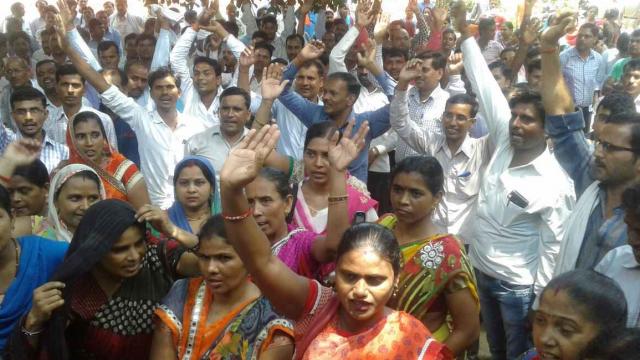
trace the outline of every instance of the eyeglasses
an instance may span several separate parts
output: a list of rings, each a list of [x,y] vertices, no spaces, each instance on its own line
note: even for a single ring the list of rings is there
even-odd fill
[[[33,108],[29,109],[18,109],[13,111],[14,115],[21,116],[25,116],[28,114],[26,113],[31,113],[33,115],[40,115],[44,113],[44,110],[40,108]]]
[[[634,153],[636,153],[636,149],[615,145],[598,139],[594,139],[594,144],[596,148],[601,147],[604,152],[608,153],[624,151],[628,151]]]
[[[446,111],[443,115],[443,119],[449,121],[455,120],[459,122],[461,122],[469,120],[469,118],[468,118],[463,115],[459,115],[447,112]]]

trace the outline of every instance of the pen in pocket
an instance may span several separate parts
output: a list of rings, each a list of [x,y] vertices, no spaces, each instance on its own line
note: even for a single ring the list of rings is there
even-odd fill
[[[464,171],[464,172],[456,176],[460,178],[465,178],[470,176],[472,174],[468,171]]]

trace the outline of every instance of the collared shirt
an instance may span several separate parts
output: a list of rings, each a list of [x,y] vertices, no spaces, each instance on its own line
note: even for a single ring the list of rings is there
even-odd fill
[[[490,64],[495,61],[500,59],[500,54],[504,49],[502,45],[497,41],[493,40],[489,40],[486,47],[482,49],[481,48],[482,56],[486,60],[486,64]]]
[[[573,181],[576,195],[579,199],[585,190],[595,181],[591,171],[591,166],[593,158],[593,147],[587,142],[583,131],[585,124],[581,111],[557,116],[547,116],[545,123],[545,130],[554,143],[554,154],[558,161]],[[606,218],[606,188],[601,184],[598,194],[599,200],[589,216],[585,233],[575,267],[579,269],[593,269],[608,251],[627,243],[627,227],[624,221],[624,211],[620,206],[613,209],[613,216]]]
[[[57,142],[63,144],[67,144],[66,137],[67,127],[70,120],[67,116],[63,108],[64,107],[59,107],[49,113],[49,117],[45,121],[43,128],[52,139]],[[111,119],[108,115],[83,104],[76,114],[86,111],[94,112],[101,120],[104,127],[109,144],[117,150],[117,139],[113,123]]]
[[[449,97],[449,93],[445,91],[438,85],[431,93],[427,99],[423,101],[420,99],[420,95],[418,89],[414,87],[410,88],[408,92],[408,105],[410,121],[426,131],[437,135],[442,136],[443,132],[441,118],[446,106],[446,102]],[[418,153],[407,144],[400,138],[396,148],[396,153],[395,157],[396,163],[409,156],[417,155]]]
[[[11,114],[11,107],[10,98],[13,92],[12,84],[8,83],[0,90],[0,121],[4,123],[6,127],[10,129],[15,132],[19,131],[18,130]],[[40,88],[35,79],[31,79],[31,86],[37,89],[41,89]]]
[[[44,137],[39,157],[46,167],[48,172],[50,173],[58,166],[60,162],[69,158],[69,151],[67,146],[51,139],[45,131],[44,133]],[[16,133],[2,126],[0,137],[0,153],[2,153],[8,144],[23,137],[20,133]]]
[[[390,162],[388,153],[396,148],[397,140],[397,136],[392,129],[382,135],[372,140],[369,147],[375,147],[379,154],[369,167],[369,171],[386,173],[390,172]],[[380,87],[375,87],[371,92],[363,86],[356,102],[353,107],[353,111],[358,113],[375,110],[379,109],[389,104],[389,98]]]
[[[390,109],[391,126],[405,143],[418,153],[435,157],[442,166],[445,179],[444,184],[444,198],[440,203],[434,215],[434,223],[447,232],[455,234],[467,241],[461,230],[469,228],[474,218],[475,206],[481,183],[487,166],[493,152],[493,144],[487,136],[480,139],[475,139],[467,135],[462,144],[455,154],[452,154],[446,142],[446,137],[431,130],[426,129],[411,121],[409,116],[407,92],[397,90]]]
[[[632,328],[640,327],[640,265],[634,255],[633,248],[629,245],[624,245],[611,250],[596,267],[595,270],[615,280],[622,289],[626,299],[628,308],[628,316],[627,327]]]
[[[273,103],[271,110],[271,114],[282,134],[286,134],[286,136],[280,136],[276,149],[280,153],[287,156],[290,156],[298,160],[303,160],[304,142],[306,136],[307,128],[296,116],[277,99]],[[319,99],[318,104],[323,104]]]
[[[382,135],[390,128],[389,123],[389,105],[377,110],[360,113],[353,112],[348,119],[355,119],[355,124],[354,131],[356,131],[364,121],[368,121],[370,130],[366,137],[366,143],[364,149],[360,154],[350,165],[348,169],[353,176],[366,183],[367,178],[368,156],[367,150],[372,139]],[[324,110],[324,106],[313,103],[303,97],[299,94],[292,90],[289,83],[279,98],[283,105],[289,109],[307,128],[316,123],[332,120]],[[295,64],[290,64],[283,74],[283,78],[292,82],[298,70]],[[388,84],[387,79],[383,76],[377,76],[379,84]]]
[[[41,44],[41,34],[40,34],[46,27],[46,21],[41,17],[37,17],[31,21],[29,25],[32,38],[34,38],[38,44]]]
[[[284,13],[284,30],[269,44],[275,47],[272,58],[280,58],[288,60],[286,48],[286,38],[290,35],[295,33],[296,18],[293,6],[288,6]],[[250,35],[258,29],[257,26],[256,19],[251,9],[251,4],[245,4],[241,6],[242,12],[241,19],[247,30],[247,34]]]
[[[104,105],[110,108],[113,112],[130,125],[136,134],[139,146],[141,169],[146,181],[152,203],[166,210],[174,201],[173,171],[176,165],[184,156],[185,143],[190,137],[202,131],[206,128],[203,120],[186,116],[182,114],[178,114],[176,129],[171,129],[160,116],[157,111],[150,111],[140,106],[136,102],[119,91],[116,86],[112,86],[100,95]]]
[[[112,14],[109,20],[110,22],[109,27],[118,31],[123,40],[129,33],[142,33],[144,29],[144,19],[127,11],[123,18],[117,12]]]
[[[575,196],[571,181],[547,148],[535,159],[527,164],[514,167],[510,166],[514,153],[510,140],[509,126],[511,115],[510,106],[481,56],[480,48],[472,37],[462,43],[465,69],[479,102],[489,129],[489,139],[494,145],[494,151],[481,184],[477,202],[477,210],[471,238],[470,259],[475,268],[496,279],[519,285],[534,285],[535,292],[539,293],[553,275],[555,262],[566,227],[566,222],[575,204]],[[511,201],[519,194],[523,201]]]
[[[593,101],[594,92],[600,89],[606,77],[606,63],[600,54],[592,49],[587,59],[583,59],[575,47],[563,51],[560,55],[560,59],[563,75],[569,89],[577,106],[584,107],[592,105]]]

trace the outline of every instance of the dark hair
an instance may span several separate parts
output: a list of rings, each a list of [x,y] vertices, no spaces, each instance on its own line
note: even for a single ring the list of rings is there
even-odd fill
[[[103,69],[99,72],[103,75],[107,72],[113,72],[117,73],[120,78],[120,82],[122,86],[126,86],[128,83],[128,77],[125,71],[119,68],[115,69]]]
[[[287,196],[292,195],[292,190],[289,183],[289,179],[288,174],[278,169],[273,168],[269,167],[264,167],[266,168],[262,168],[258,176],[258,177],[263,178],[274,184],[276,190],[282,199],[286,199]]]
[[[616,47],[619,51],[620,53],[625,54],[628,52],[631,38],[628,33],[621,33],[616,42]]]
[[[346,82],[347,90],[350,95],[354,95],[357,99],[360,94],[361,86],[357,79],[352,74],[345,72],[336,72],[328,75],[327,80],[340,80]]]
[[[601,327],[595,341],[599,338],[605,338],[614,334],[626,327],[627,317],[627,304],[624,293],[618,284],[612,279],[595,271],[579,269],[564,273],[552,279],[546,286],[540,295],[543,300],[546,293],[564,291],[571,301],[574,308],[578,311],[589,321]]]
[[[88,22],[88,27],[90,28],[97,25],[101,25],[101,21],[96,18],[91,18]]]
[[[222,72],[222,69],[220,65],[217,60],[212,59],[208,57],[202,56],[196,56],[193,63],[194,70],[195,72],[195,67],[197,64],[204,63],[208,64],[209,66],[213,68],[216,74],[216,76],[221,76]]]
[[[139,35],[136,33],[131,33],[124,37],[123,42],[123,46],[126,46],[126,43],[130,41],[133,41],[137,43],[137,40]]]
[[[31,40],[31,37],[24,31],[17,31],[8,34],[8,43],[11,44],[20,39],[24,40],[30,44]],[[9,20],[11,19],[6,19]]]
[[[239,27],[237,23],[232,21],[221,21],[222,26],[226,29],[225,30],[236,37],[238,37],[239,31]]]
[[[536,59],[534,60],[533,60],[526,65],[526,70],[527,74],[529,74],[536,70],[542,70],[541,64],[541,60],[540,59]]]
[[[217,237],[223,239],[225,243],[229,244],[227,233],[224,224],[224,220],[221,214],[210,216],[207,220],[202,226],[198,235],[199,244],[196,246],[196,250],[201,242]]]
[[[54,60],[50,59],[45,59],[37,62],[35,68],[35,69],[37,73],[37,69],[42,66],[48,64],[53,64],[57,72],[57,67],[58,67],[57,63]]]
[[[620,113],[614,116],[609,116],[604,122],[607,124],[623,125],[627,125],[631,126],[631,147],[634,151],[635,154],[640,154],[640,114],[633,112],[627,112],[625,113]]]
[[[249,93],[245,90],[241,88],[232,86],[233,87],[229,87],[222,92],[220,96],[220,100],[221,104],[222,102],[225,97],[238,95],[243,97],[247,109],[250,109],[251,103],[251,97]]]
[[[139,66],[143,67],[148,70],[149,70],[149,67],[143,62],[137,59],[133,59],[131,60],[126,62],[124,68],[125,74],[128,73],[131,68],[135,66]]]
[[[285,45],[289,43],[289,41],[296,39],[300,41],[302,45],[303,48],[305,44],[305,42],[304,37],[296,33],[295,34],[289,35],[286,39]]]
[[[588,354],[589,359],[598,360],[631,360],[639,358],[640,350],[640,328],[626,328],[617,333],[613,336],[605,339],[601,337],[601,341],[594,342],[583,351],[582,354]],[[582,358],[587,358],[586,356]]]
[[[72,176],[66,179],[63,184],[59,187],[54,194],[54,200],[57,200],[60,194],[60,193],[68,181],[69,180],[75,178],[79,178],[88,179],[96,183],[96,187],[97,186],[99,190],[100,188],[101,181],[97,174],[92,171],[88,170],[83,170],[76,173]]]
[[[150,40],[153,44],[155,46],[157,41],[156,37],[153,35],[146,33],[141,33],[143,34],[139,34],[137,37],[136,43],[138,44],[141,42],[146,40]]]
[[[450,34],[454,36],[454,40],[455,38],[456,40],[457,36],[455,32],[452,28],[447,28],[442,32],[442,36],[444,39],[444,36]]]
[[[431,66],[434,70],[440,70],[444,69],[447,63],[447,60],[441,52],[431,51],[426,51],[417,55],[417,59],[426,60],[432,59]]]
[[[148,83],[150,88],[152,88],[155,82],[165,78],[169,77],[173,78],[175,82],[175,86],[180,90],[181,83],[180,78],[175,76],[171,70],[167,67],[161,67],[149,74]]]
[[[103,52],[113,47],[116,51],[117,52],[119,58],[119,49],[118,45],[114,42],[109,40],[105,40],[100,42],[97,47],[97,52],[99,56],[102,52]]]
[[[519,104],[528,104],[533,105],[541,120],[544,124],[546,113],[542,101],[541,95],[536,91],[531,90],[531,91],[522,92],[521,94],[518,94],[512,98],[509,102],[510,107],[513,108]]]
[[[444,178],[443,168],[442,167],[436,158],[429,156],[409,156],[398,163],[391,174],[391,182],[398,174],[405,173],[417,173],[421,176],[427,189],[434,195],[443,190]]]
[[[0,208],[4,209],[9,215],[11,217],[12,217],[11,206],[11,197],[9,192],[4,186],[0,184]]]
[[[631,33],[631,37],[640,37],[640,29],[636,29]]]
[[[106,132],[103,124],[101,119],[95,112],[91,111],[84,111],[77,114],[73,117],[72,125],[74,129],[80,123],[85,123],[91,121],[89,120],[93,120],[98,124],[104,139],[107,140]]]
[[[636,184],[624,190],[622,197],[622,204],[624,209],[627,214],[632,214],[636,218],[640,217],[640,185]]]
[[[580,26],[579,30],[586,29],[588,29],[594,37],[598,37],[600,32],[598,26],[592,23],[584,23],[584,24]]]
[[[10,97],[10,103],[12,111],[15,107],[15,103],[22,101],[40,100],[44,109],[46,109],[47,100],[45,95],[40,91],[32,87],[28,86],[24,86],[22,87],[16,88],[13,92]]]
[[[278,23],[276,18],[275,16],[271,14],[269,14],[262,16],[260,19],[260,27],[267,23],[270,23],[277,27],[278,27]]]
[[[74,65],[68,64],[63,64],[58,67],[56,71],[56,82],[60,81],[61,77],[71,75],[76,75],[80,77],[82,82],[84,83],[84,79],[78,71],[76,67]]]
[[[40,159],[36,159],[30,164],[16,167],[12,175],[13,176],[20,176],[26,179],[30,183],[38,187],[43,188],[48,184],[50,180],[48,170],[45,165]]]
[[[265,31],[260,30],[256,30],[252,35],[251,39],[254,40],[257,38],[266,39],[268,38],[268,36]]]
[[[463,104],[471,106],[471,117],[475,117],[478,111],[479,107],[477,100],[473,96],[466,94],[456,94],[458,95],[450,96],[446,103],[446,106],[457,104]]]
[[[496,27],[495,18],[490,17],[490,18],[481,18],[478,24],[478,30],[481,31],[488,30]]]
[[[626,112],[635,112],[635,106],[633,98],[629,94],[625,92],[618,91],[614,91],[608,95],[603,98],[598,105],[597,109],[603,108],[607,109],[611,112],[610,116],[614,116]]]
[[[371,248],[383,259],[389,262],[392,266],[395,276],[399,274],[401,267],[401,254],[399,245],[392,231],[379,224],[364,222],[350,227],[344,233],[338,246],[336,254],[336,263],[345,254],[353,250],[363,248]]]
[[[408,61],[409,57],[408,52],[405,50],[397,48],[383,48],[383,59],[386,59],[394,57],[401,57],[405,59],[405,61]]]
[[[338,129],[332,121],[322,121],[314,124],[308,128],[305,136],[304,149],[306,149],[311,141],[316,138],[330,139],[333,135]]]
[[[493,62],[488,66],[490,70],[495,70],[495,69],[499,70],[502,75],[503,76],[510,81],[513,77],[513,72],[511,69],[504,61],[500,60],[497,60]]]
[[[314,67],[317,69],[319,77],[323,79],[325,71],[325,67],[324,65],[321,61],[317,59],[312,59],[314,60],[309,60],[303,63],[300,67],[300,69],[305,69],[309,68]]]
[[[273,58],[270,63],[273,64],[275,63],[280,64],[284,66],[287,66],[289,64],[288,61],[282,58]]]
[[[261,41],[261,42],[256,43],[254,47],[254,54],[257,49],[263,49],[268,51],[269,52],[269,56],[270,58],[272,57],[275,50],[275,48],[271,45],[265,42]]]
[[[631,59],[625,64],[623,69],[623,73],[626,73],[632,71],[636,71],[640,70],[640,59]]]

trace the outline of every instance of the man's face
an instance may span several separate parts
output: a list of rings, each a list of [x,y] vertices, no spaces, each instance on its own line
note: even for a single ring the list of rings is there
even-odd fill
[[[33,138],[40,134],[45,120],[47,119],[48,113],[40,100],[27,100],[23,101],[18,101],[13,103],[12,115],[20,132],[24,137]]]
[[[516,151],[521,150],[528,150],[533,149],[545,143],[545,137],[544,124],[543,120],[533,104],[523,103],[518,103],[511,110],[512,116],[509,125],[511,144]]]
[[[132,38],[125,42],[125,48],[126,58],[129,60],[134,59],[138,57],[137,48],[137,41],[133,38]]]
[[[223,134],[227,136],[234,136],[239,134],[242,132],[245,125],[248,121],[250,119],[251,113],[247,105],[243,96],[239,95],[229,95],[231,96],[226,96],[221,100],[219,113],[220,117],[220,129]]]
[[[180,97],[180,90],[176,83],[175,77],[168,76],[167,77],[156,80],[151,87],[151,97],[154,101],[159,112],[166,112],[174,110],[179,97]]]
[[[197,91],[201,96],[216,93],[220,84],[220,79],[217,75],[215,69],[209,64],[204,62],[200,62],[194,66],[193,81]]]
[[[632,180],[637,178],[638,168],[638,157],[634,152],[629,150],[632,146],[631,141],[632,126],[634,125],[605,123],[601,125],[596,133],[596,144],[594,152],[594,158],[592,166],[592,174],[598,180],[607,185],[613,186],[625,184]]]
[[[99,61],[102,68],[107,69],[117,69],[119,62],[119,55],[117,49],[112,46],[99,53]]]
[[[97,41],[101,41],[104,35],[105,31],[104,25],[100,22],[92,22],[92,26],[89,26],[89,31],[92,39]]]
[[[267,41],[270,42],[274,40],[276,35],[277,30],[277,26],[271,22],[262,22],[260,28],[260,30],[264,31],[267,35]]]
[[[335,33],[331,32],[327,32],[322,36],[322,41],[325,46],[325,50],[326,52],[330,52],[332,50],[336,43],[336,37]]]
[[[421,77],[415,80],[415,85],[418,89],[426,92],[431,91],[438,86],[443,75],[443,70],[441,69],[437,70],[432,67],[432,63],[433,59],[427,59],[423,60],[421,68]]]
[[[640,263],[640,218],[633,213],[633,209],[629,211],[626,211],[624,220],[627,226],[627,243],[632,247],[633,253],[636,262]]]
[[[513,34],[513,30],[504,24],[500,26],[500,30],[501,34],[504,39],[511,39],[511,38]]]
[[[30,56],[30,49],[31,51],[30,43],[25,39],[21,38],[17,38],[13,43],[12,45],[15,55],[24,58],[26,58]]]
[[[314,66],[307,66],[309,67],[304,67],[299,70],[296,76],[295,83],[295,90],[302,96],[307,99],[312,101],[316,101],[322,87],[323,83],[323,79],[320,77],[318,69]]]
[[[24,5],[21,3],[16,3],[12,10],[15,16],[19,18],[20,18],[24,17],[25,13]]]
[[[291,61],[296,57],[301,50],[303,46],[299,38],[293,38],[286,42],[286,48],[288,60]]]
[[[357,67],[357,78],[360,83],[364,88],[370,89],[375,86],[374,85],[369,78],[369,72],[367,68],[359,65]]]
[[[78,3],[80,9],[82,10],[86,8],[88,4],[88,0],[79,0]]]
[[[622,80],[623,85],[625,90],[631,97],[635,99],[636,97],[640,96],[640,70],[629,70],[624,73]]]
[[[37,81],[40,87],[44,89],[46,93],[55,92],[56,86],[56,76],[55,78],[56,71],[56,66],[52,63],[48,62],[41,65],[37,68],[36,73]]]
[[[630,40],[629,49],[629,55],[633,58],[639,58],[640,56],[640,36],[632,36]]]
[[[108,15],[106,11],[101,10],[96,13],[96,19],[98,19],[103,26],[104,30],[108,29],[109,24],[109,20]]]
[[[223,58],[224,64],[226,69],[234,69],[237,63],[237,59],[235,57],[233,53],[229,48],[225,48],[223,51]]]
[[[399,75],[401,71],[404,67],[406,63],[406,59],[402,56],[393,56],[389,57],[385,57],[383,63],[384,70],[395,80],[399,80]]]
[[[118,13],[118,14],[122,15],[126,14],[127,8],[127,0],[116,0],[116,9]]]
[[[490,71],[498,84],[504,94],[505,94],[509,91],[510,83],[509,79],[504,76],[502,72],[499,68],[495,68]]]
[[[528,84],[533,90],[538,91],[540,90],[541,81],[542,77],[542,73],[541,69],[533,69],[533,71],[527,73],[526,77]]]
[[[112,2],[106,2],[103,4],[103,8],[107,15],[107,16],[111,16],[113,14],[114,10],[114,6]],[[126,6],[125,7],[126,9]]]
[[[139,65],[134,65],[129,67],[127,74],[128,78],[128,81],[126,86],[128,95],[135,99],[139,98],[143,94],[148,82],[148,70],[145,66]]]
[[[587,51],[593,49],[597,41],[597,37],[593,35],[592,31],[587,28],[581,28],[578,34],[576,44],[576,48],[580,51]]]
[[[37,1],[36,4],[37,9],[41,17],[44,17],[47,4],[46,1]]]
[[[52,36],[45,32],[44,31],[41,35],[41,43],[42,49],[45,55],[51,55],[51,46]]]
[[[323,101],[325,112],[330,116],[334,116],[339,114],[352,107],[356,100],[355,96],[349,94],[346,82],[340,79],[331,79],[326,82],[322,99]]]
[[[515,57],[515,51],[505,51],[500,55],[500,59],[504,62],[508,64],[512,64],[511,63]]]
[[[479,31],[480,37],[482,39],[485,41],[492,40],[496,37],[495,36],[496,31],[495,26],[490,26],[492,27],[483,28],[483,29]]]
[[[263,69],[270,63],[271,59],[269,52],[265,49],[261,48],[259,48],[254,50],[255,61],[254,68],[255,70],[260,71]]]
[[[339,23],[334,27],[334,31],[336,39],[336,41],[338,41],[347,33],[348,29],[347,25],[342,23]]]
[[[80,75],[64,75],[60,77],[57,83],[57,93],[63,104],[63,106],[73,107],[81,104],[82,97],[84,94],[84,85],[82,79]]]
[[[137,53],[140,58],[145,59],[150,59],[154,56],[153,55],[155,49],[155,46],[154,42],[150,39],[143,39],[143,40],[137,42]]]
[[[404,50],[408,50],[411,46],[411,39],[408,33],[404,28],[397,29],[399,30],[392,31],[390,35],[391,47],[400,49]]]
[[[19,59],[9,59],[5,66],[5,74],[12,87],[15,88],[22,86],[25,86],[29,84],[31,74],[27,66]]]
[[[455,47],[456,43],[456,38],[455,34],[448,32],[443,37],[442,42],[442,46],[443,50],[447,51],[451,51],[456,48]]]
[[[475,122],[475,119],[471,116],[472,106],[467,104],[448,104],[443,115],[442,122],[444,132],[448,141],[462,141],[467,135],[470,129]]]

